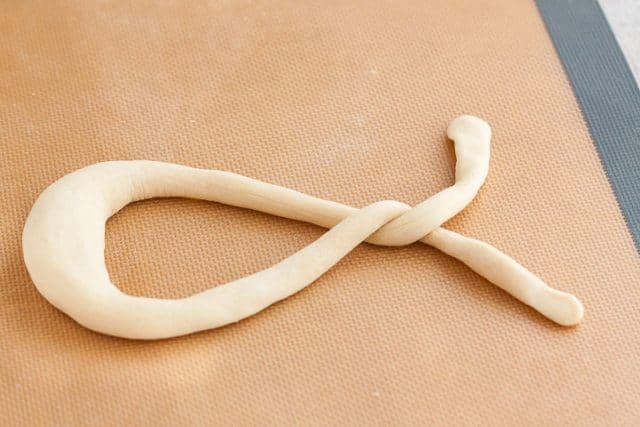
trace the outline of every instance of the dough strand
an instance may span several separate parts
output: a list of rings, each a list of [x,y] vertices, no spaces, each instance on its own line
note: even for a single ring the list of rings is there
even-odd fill
[[[450,124],[447,135],[455,142],[456,164],[455,183],[414,207],[395,201],[381,201],[359,209],[225,171],[197,169],[181,165],[144,160],[103,162],[72,172],[50,185],[37,199],[27,219],[23,234],[23,249],[26,266],[37,289],[49,302],[89,329],[106,334],[133,339],[156,339],[174,337],[223,326],[246,318],[308,286],[363,241],[386,246],[402,246],[418,241],[424,242],[461,261],[479,274],[558,324],[569,326],[579,323],[583,316],[583,305],[572,295],[552,288],[507,255],[487,244],[440,227],[470,203],[484,182],[488,172],[491,131],[489,125],[477,117],[461,115]],[[165,299],[132,296],[121,292],[110,280],[104,258],[105,223],[109,217],[131,202],[156,197],[183,197],[213,201],[319,225],[330,229],[323,236],[286,259],[262,271],[185,298]]]

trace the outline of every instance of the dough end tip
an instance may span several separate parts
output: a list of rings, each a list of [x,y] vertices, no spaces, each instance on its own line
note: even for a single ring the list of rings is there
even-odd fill
[[[489,141],[491,137],[491,128],[487,122],[475,116],[469,115],[461,115],[452,121],[449,125],[447,131],[447,135],[451,140],[456,140],[462,136],[466,136],[471,138]]]
[[[541,295],[544,297],[540,299],[537,309],[548,318],[563,326],[576,326],[582,321],[584,314],[584,307],[581,301],[573,295],[568,293],[563,292],[552,289],[549,289]]]

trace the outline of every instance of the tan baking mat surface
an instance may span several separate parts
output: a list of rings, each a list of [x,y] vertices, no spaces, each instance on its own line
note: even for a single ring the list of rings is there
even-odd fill
[[[295,425],[554,424],[631,425],[640,418],[640,263],[568,84],[534,4],[528,1],[363,1],[61,2],[9,1],[0,3],[0,142],[1,154],[0,263],[0,410],[3,425]],[[80,327],[39,297],[23,265],[19,238],[25,218],[38,193],[64,173],[104,159],[154,159],[232,171],[359,207],[384,198],[415,204],[452,182],[453,150],[443,135],[449,120],[461,113],[478,114],[494,128],[491,169],[487,182],[472,205],[446,226],[487,241],[509,253],[554,286],[577,294],[586,305],[586,321],[576,329],[559,328],[445,255],[419,243],[402,249],[363,245],[306,290],[248,320],[223,329],[161,342],[136,342],[102,336]],[[270,266],[320,236],[321,228],[211,203],[181,200],[139,202],[116,215],[107,225],[107,261],[115,284],[136,295],[184,296]]]

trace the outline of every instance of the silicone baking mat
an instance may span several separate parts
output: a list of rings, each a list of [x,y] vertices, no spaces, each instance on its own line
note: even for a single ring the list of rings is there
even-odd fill
[[[615,176],[599,154],[602,142],[591,119],[571,84],[571,64],[562,64],[537,5],[530,1],[249,1],[65,1],[8,1],[0,3],[0,185],[3,202],[0,207],[0,413],[2,425],[260,425],[591,424],[631,425],[640,418],[640,263],[632,235],[633,210],[616,199]],[[27,213],[40,191],[63,174],[95,162],[114,159],[152,159],[235,172],[357,207],[388,198],[415,204],[452,183],[454,156],[444,132],[449,121],[463,112],[487,119],[494,131],[490,176],[472,204],[445,226],[498,246],[555,287],[577,294],[587,307],[584,322],[577,328],[559,328],[454,260],[422,244],[389,249],[363,244],[306,290],[236,325],[172,340],[144,342],[111,338],[84,329],[43,300],[31,282],[22,260],[20,238]],[[268,267],[322,235],[318,227],[207,202],[165,199],[134,203],[108,222],[106,257],[113,280],[122,290],[138,295],[178,298]],[[631,183],[621,189],[637,193],[638,186]]]

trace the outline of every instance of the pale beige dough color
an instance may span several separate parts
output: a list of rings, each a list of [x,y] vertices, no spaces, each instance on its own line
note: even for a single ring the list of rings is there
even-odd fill
[[[26,266],[38,290],[48,301],[87,328],[106,334],[133,339],[156,339],[173,337],[227,325],[250,316],[306,287],[339,261],[363,241],[385,246],[400,246],[422,241],[463,262],[476,272],[555,322],[568,326],[578,324],[583,316],[583,305],[573,295],[553,289],[511,258],[490,245],[439,227],[459,212],[474,198],[488,173],[491,132],[489,125],[477,117],[461,115],[450,124],[447,135],[454,141],[456,157],[455,183],[414,207],[395,201],[380,201],[361,209],[317,198],[292,190],[224,171],[196,169],[180,165],[151,161],[114,161],[95,164],[66,175],[47,188],[36,201],[27,219],[23,234],[23,249]],[[156,197],[184,197],[208,200],[260,211],[330,228],[322,237],[274,266],[246,277],[182,299],[161,299],[133,296],[122,293],[110,280],[104,257],[105,224],[108,218],[131,202]]]

